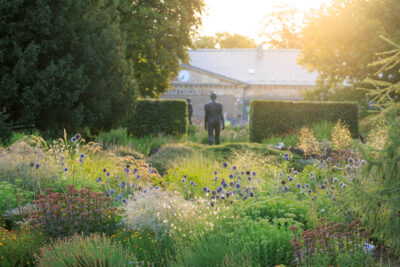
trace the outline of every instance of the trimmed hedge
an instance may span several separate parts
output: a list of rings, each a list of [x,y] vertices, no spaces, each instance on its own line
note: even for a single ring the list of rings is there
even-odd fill
[[[358,105],[354,102],[316,102],[294,101],[259,100],[252,100],[250,106],[250,110],[249,129],[251,142],[261,142],[264,138],[289,132],[304,126],[310,126],[314,123],[321,121],[328,121],[336,123],[340,119],[348,125],[353,137],[357,137],[359,132],[358,119]]]
[[[162,134],[176,136],[187,134],[188,117],[187,102],[183,100],[137,100],[136,107],[134,114],[128,121],[128,133],[135,137],[152,136]]]

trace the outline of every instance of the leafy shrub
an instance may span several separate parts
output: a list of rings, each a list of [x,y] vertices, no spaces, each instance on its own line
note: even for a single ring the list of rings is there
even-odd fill
[[[346,226],[344,226],[340,223],[331,222],[327,223],[326,218],[322,218],[319,225],[314,229],[310,229],[303,232],[298,237],[297,230],[297,226],[292,226],[290,229],[294,232],[295,238],[291,241],[295,250],[296,259],[294,263],[299,266],[319,266],[323,267],[334,266],[370,266],[372,263],[371,253],[366,253],[366,246],[369,234],[367,231],[362,231],[360,227],[360,220],[355,220]]]
[[[0,266],[6,267],[25,266],[34,265],[34,254],[39,252],[40,247],[44,244],[45,240],[44,236],[40,232],[30,231],[27,229],[23,229],[16,231],[10,231],[2,227],[0,229]]]
[[[150,136],[161,134],[177,136],[183,135],[187,133],[187,103],[183,100],[139,100],[137,104],[134,114],[128,121],[128,132],[129,134],[137,137]]]
[[[195,235],[194,240],[190,248],[183,249],[178,258],[182,266],[275,266],[279,264],[285,264],[289,265],[293,258],[293,249],[290,243],[291,233],[283,227],[278,226],[263,219],[259,220],[254,220],[247,218],[227,218],[220,221],[216,221],[214,230]]]
[[[255,202],[250,199],[238,206],[235,210],[236,213],[243,217],[248,216],[255,220],[260,218],[267,219],[271,221],[275,221],[285,226],[291,225],[295,223],[305,229],[312,227],[316,222],[316,214],[312,212],[310,205],[308,201],[297,200],[296,198],[290,197],[274,196],[276,197],[261,197]]]
[[[336,149],[340,150],[349,148],[351,146],[352,140],[349,128],[348,127],[345,123],[340,120],[339,119],[332,131],[332,145],[334,149]]]
[[[130,252],[104,235],[95,234],[85,237],[75,234],[74,236],[63,239],[59,239],[40,249],[40,255],[36,255],[37,266],[41,267],[54,266],[60,267],[79,266],[83,267],[102,266],[138,266],[135,256]]]
[[[3,182],[0,182],[0,212],[3,212],[8,209],[12,209],[17,207],[18,206],[26,205],[32,201],[34,197],[34,193],[29,191],[24,190],[16,186],[5,181],[1,181]]]
[[[308,157],[309,156],[315,155],[319,155],[320,151],[319,143],[315,137],[313,132],[307,127],[303,127],[300,131],[299,138],[299,146],[304,152],[304,156]]]
[[[12,133],[11,125],[8,123],[6,121],[7,116],[2,112],[4,111],[0,111],[0,144],[2,143],[6,143],[10,137]]]
[[[104,197],[103,193],[98,193],[91,191],[87,188],[76,190],[73,185],[69,185],[66,193],[54,193],[52,189],[48,189],[48,195],[41,194],[40,199],[33,201],[36,206],[36,210],[29,218],[29,222],[31,226],[38,228],[46,234],[52,237],[62,237],[78,233],[87,234],[97,232],[102,232],[111,233],[115,230],[118,216],[116,208],[111,206],[112,200],[108,197]]]
[[[251,142],[260,142],[265,138],[287,132],[300,127],[306,126],[310,126],[314,123],[323,120],[323,121],[336,122],[340,119],[344,121],[349,127],[351,132],[354,137],[358,136],[358,107],[356,103],[326,102],[299,102],[283,101],[261,100],[253,100],[250,105],[250,118],[249,125]]]

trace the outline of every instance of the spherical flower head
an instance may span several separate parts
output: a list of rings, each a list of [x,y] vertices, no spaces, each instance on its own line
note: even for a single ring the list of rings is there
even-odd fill
[[[251,181],[251,177],[250,176],[246,178],[248,179],[246,180]]]
[[[287,162],[290,158],[289,155],[290,154],[285,153],[284,157]]]
[[[310,176],[314,176],[314,173],[312,172],[309,173]]]
[[[289,191],[289,187],[288,186],[284,186],[284,190],[287,191]]]
[[[206,192],[208,191],[207,187],[203,187],[203,191]]]
[[[234,174],[230,174],[229,177],[231,179],[233,179],[234,176],[232,175]]]
[[[80,140],[81,138],[81,136],[78,132],[75,136],[76,140]]]
[[[280,192],[282,189],[282,187],[280,185],[279,188]]]
[[[190,184],[193,185],[195,183],[192,181],[190,181]]]
[[[254,192],[250,192],[250,197],[254,197]]]
[[[124,172],[128,174],[129,173],[129,169],[128,168],[124,168]]]
[[[217,175],[219,173],[216,171],[214,171],[214,175]]]
[[[110,174],[109,171],[108,173],[107,171],[106,176],[108,176],[109,178]]]
[[[313,190],[309,189],[307,191],[309,194],[313,192],[311,191]]]
[[[187,181],[184,179],[182,179],[182,183],[185,183]]]
[[[222,186],[225,188],[228,186],[226,182],[222,183]]]
[[[207,193],[210,193],[212,191],[209,189],[207,189]]]
[[[125,205],[127,203],[127,199],[125,198],[123,198],[122,201]]]
[[[351,168],[352,167],[348,164],[346,164],[345,167],[346,170],[350,170]]]
[[[338,180],[335,176],[332,180],[333,183],[337,183],[338,181]]]
[[[107,170],[105,167],[103,170],[104,173],[108,171]]]
[[[289,177],[288,181],[289,179],[289,181],[293,181],[293,177]]]
[[[282,185],[285,185],[286,183],[285,179],[284,181],[283,179],[281,182]]]
[[[216,175],[214,178],[214,181],[217,181],[218,177]]]
[[[225,162],[223,162],[223,167],[226,168],[228,167],[228,164]]]
[[[100,177],[98,177],[96,180],[97,184],[98,183],[103,179]]]
[[[40,166],[40,164],[35,164],[35,168],[38,169]]]
[[[305,188],[309,188],[311,186],[309,184],[305,184]]]
[[[229,182],[229,186],[232,187],[234,186],[234,182]]]
[[[66,166],[64,169],[65,172],[69,170],[68,169]]]
[[[223,190],[222,187],[218,187],[217,190],[218,194],[219,193]]]
[[[346,184],[342,184],[341,188],[342,187],[344,189],[347,187]]]
[[[211,207],[215,207],[213,206],[215,205],[213,201],[210,202]]]
[[[80,158],[79,161],[81,163],[85,162],[84,161],[84,158]]]
[[[153,169],[149,172],[153,174],[154,174],[154,170]]]
[[[241,185],[238,183],[237,182],[235,186],[238,190],[239,189]]]
[[[136,174],[138,170],[137,169],[136,167],[132,172],[134,174]]]
[[[233,165],[232,170],[236,171],[234,170],[237,170],[237,168],[238,167],[234,166]]]
[[[77,141],[76,137],[72,137],[71,140],[73,143],[77,142]]]
[[[249,176],[250,176],[251,172],[250,171],[246,171],[246,175]]]
[[[311,176],[310,180],[311,178],[311,180],[315,180],[315,176]]]
[[[156,186],[155,188],[156,190],[160,189],[160,186]]]
[[[125,187],[125,183],[123,182],[122,181],[119,185],[120,188],[124,188]]]
[[[254,170],[252,173],[252,176],[256,176],[256,172]]]
[[[301,184],[299,183],[295,186],[297,186],[297,188],[301,188]]]
[[[115,193],[116,192],[112,189],[110,190],[109,191],[109,192],[111,195]]]
[[[140,178],[140,174],[137,174],[136,177],[138,180]]]
[[[294,171],[293,174],[293,175],[297,175],[298,173],[298,171]]]
[[[147,193],[147,189],[146,189],[142,191],[144,192],[142,193]]]
[[[151,168],[152,166],[151,162],[150,164],[149,162],[148,167]]]
[[[224,200],[226,198],[223,196],[221,196],[221,200]]]
[[[324,184],[323,184],[319,187],[323,190],[326,189],[326,185]]]
[[[216,199],[220,199],[220,195],[218,195],[217,194]]]
[[[361,163],[360,161],[361,166],[362,166],[366,165],[366,161],[365,160],[361,160]]]
[[[327,159],[328,162],[331,162],[332,160],[331,156],[330,158],[329,156]]]
[[[85,156],[84,152],[83,154],[82,152],[80,155],[80,158],[84,158]]]
[[[187,179],[187,175],[184,175],[183,178],[186,179]]]
[[[320,171],[322,168],[322,166],[319,166]]]

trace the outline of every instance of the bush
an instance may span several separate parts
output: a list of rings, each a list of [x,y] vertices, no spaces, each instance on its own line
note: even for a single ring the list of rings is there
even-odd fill
[[[109,131],[111,132],[101,132],[96,139],[98,141],[97,142],[101,143],[106,146],[111,145],[127,145],[128,143],[128,138],[127,129],[125,128],[118,128],[120,129],[116,129]]]
[[[0,112],[0,144],[2,143],[6,143],[10,137],[12,133],[11,125],[6,122],[6,116],[4,113]]]
[[[351,146],[352,140],[350,132],[347,125],[345,124],[340,120],[336,123],[336,124],[332,131],[332,147],[335,149],[341,150],[343,149],[347,149]]]
[[[128,121],[128,133],[136,137],[151,136],[161,134],[177,136],[183,135],[187,133],[188,117],[187,112],[187,103],[183,100],[142,100],[137,102],[137,105],[133,116]]]
[[[36,256],[37,262],[37,266],[41,267],[54,266],[61,267],[78,266],[82,267],[103,266],[138,266],[135,256],[120,245],[111,241],[110,239],[103,235],[95,234],[88,237],[84,237],[79,235],[75,235],[71,237],[57,240],[50,245],[41,249],[40,254]]]
[[[311,127],[313,123],[323,120],[335,123],[340,119],[344,121],[348,125],[353,137],[358,136],[358,107],[356,103],[334,102],[304,102],[284,101],[262,100],[252,100],[250,107],[250,118],[249,125],[251,142],[260,142],[265,138],[287,132],[300,127],[307,126]]]
[[[8,209],[12,209],[17,207],[18,206],[26,205],[32,201],[34,197],[34,193],[29,191],[24,190],[14,185],[9,183],[6,181],[1,181],[0,184],[0,212],[3,212]]]
[[[39,252],[40,247],[45,243],[45,237],[41,233],[24,229],[16,231],[9,231],[1,226],[0,231],[0,266],[6,267],[25,266],[33,265],[34,261],[34,254]]]
[[[42,193],[39,200],[33,201],[36,206],[36,210],[29,218],[29,222],[31,226],[38,228],[51,237],[62,237],[78,233],[87,234],[97,232],[113,233],[116,227],[117,219],[117,215],[116,208],[111,206],[112,199],[104,196],[100,193],[93,192],[86,188],[81,190],[76,190],[72,185],[67,187],[68,192],[64,193],[55,193],[50,189],[48,189],[49,194],[45,196]]]
[[[180,144],[168,144],[163,147],[155,154],[151,156],[148,160],[160,173],[165,174],[167,170],[171,168],[173,164],[172,163],[173,161],[182,160],[185,158],[192,156],[195,152],[194,148]]]

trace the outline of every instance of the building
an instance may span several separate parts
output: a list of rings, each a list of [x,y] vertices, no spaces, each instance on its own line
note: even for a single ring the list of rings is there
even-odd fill
[[[190,64],[181,64],[182,69],[173,82],[173,87],[160,97],[164,99],[182,99],[191,98],[194,111],[193,117],[195,122],[200,123],[204,120],[204,105],[210,101],[209,97],[211,92],[215,92],[218,96],[217,100],[223,103],[225,118],[235,124],[244,123],[248,120],[249,102],[253,99],[288,100],[301,100],[301,92],[314,88],[316,84],[317,73],[310,73],[295,62],[301,50],[265,50],[260,47],[255,49],[201,49],[189,51]]]

